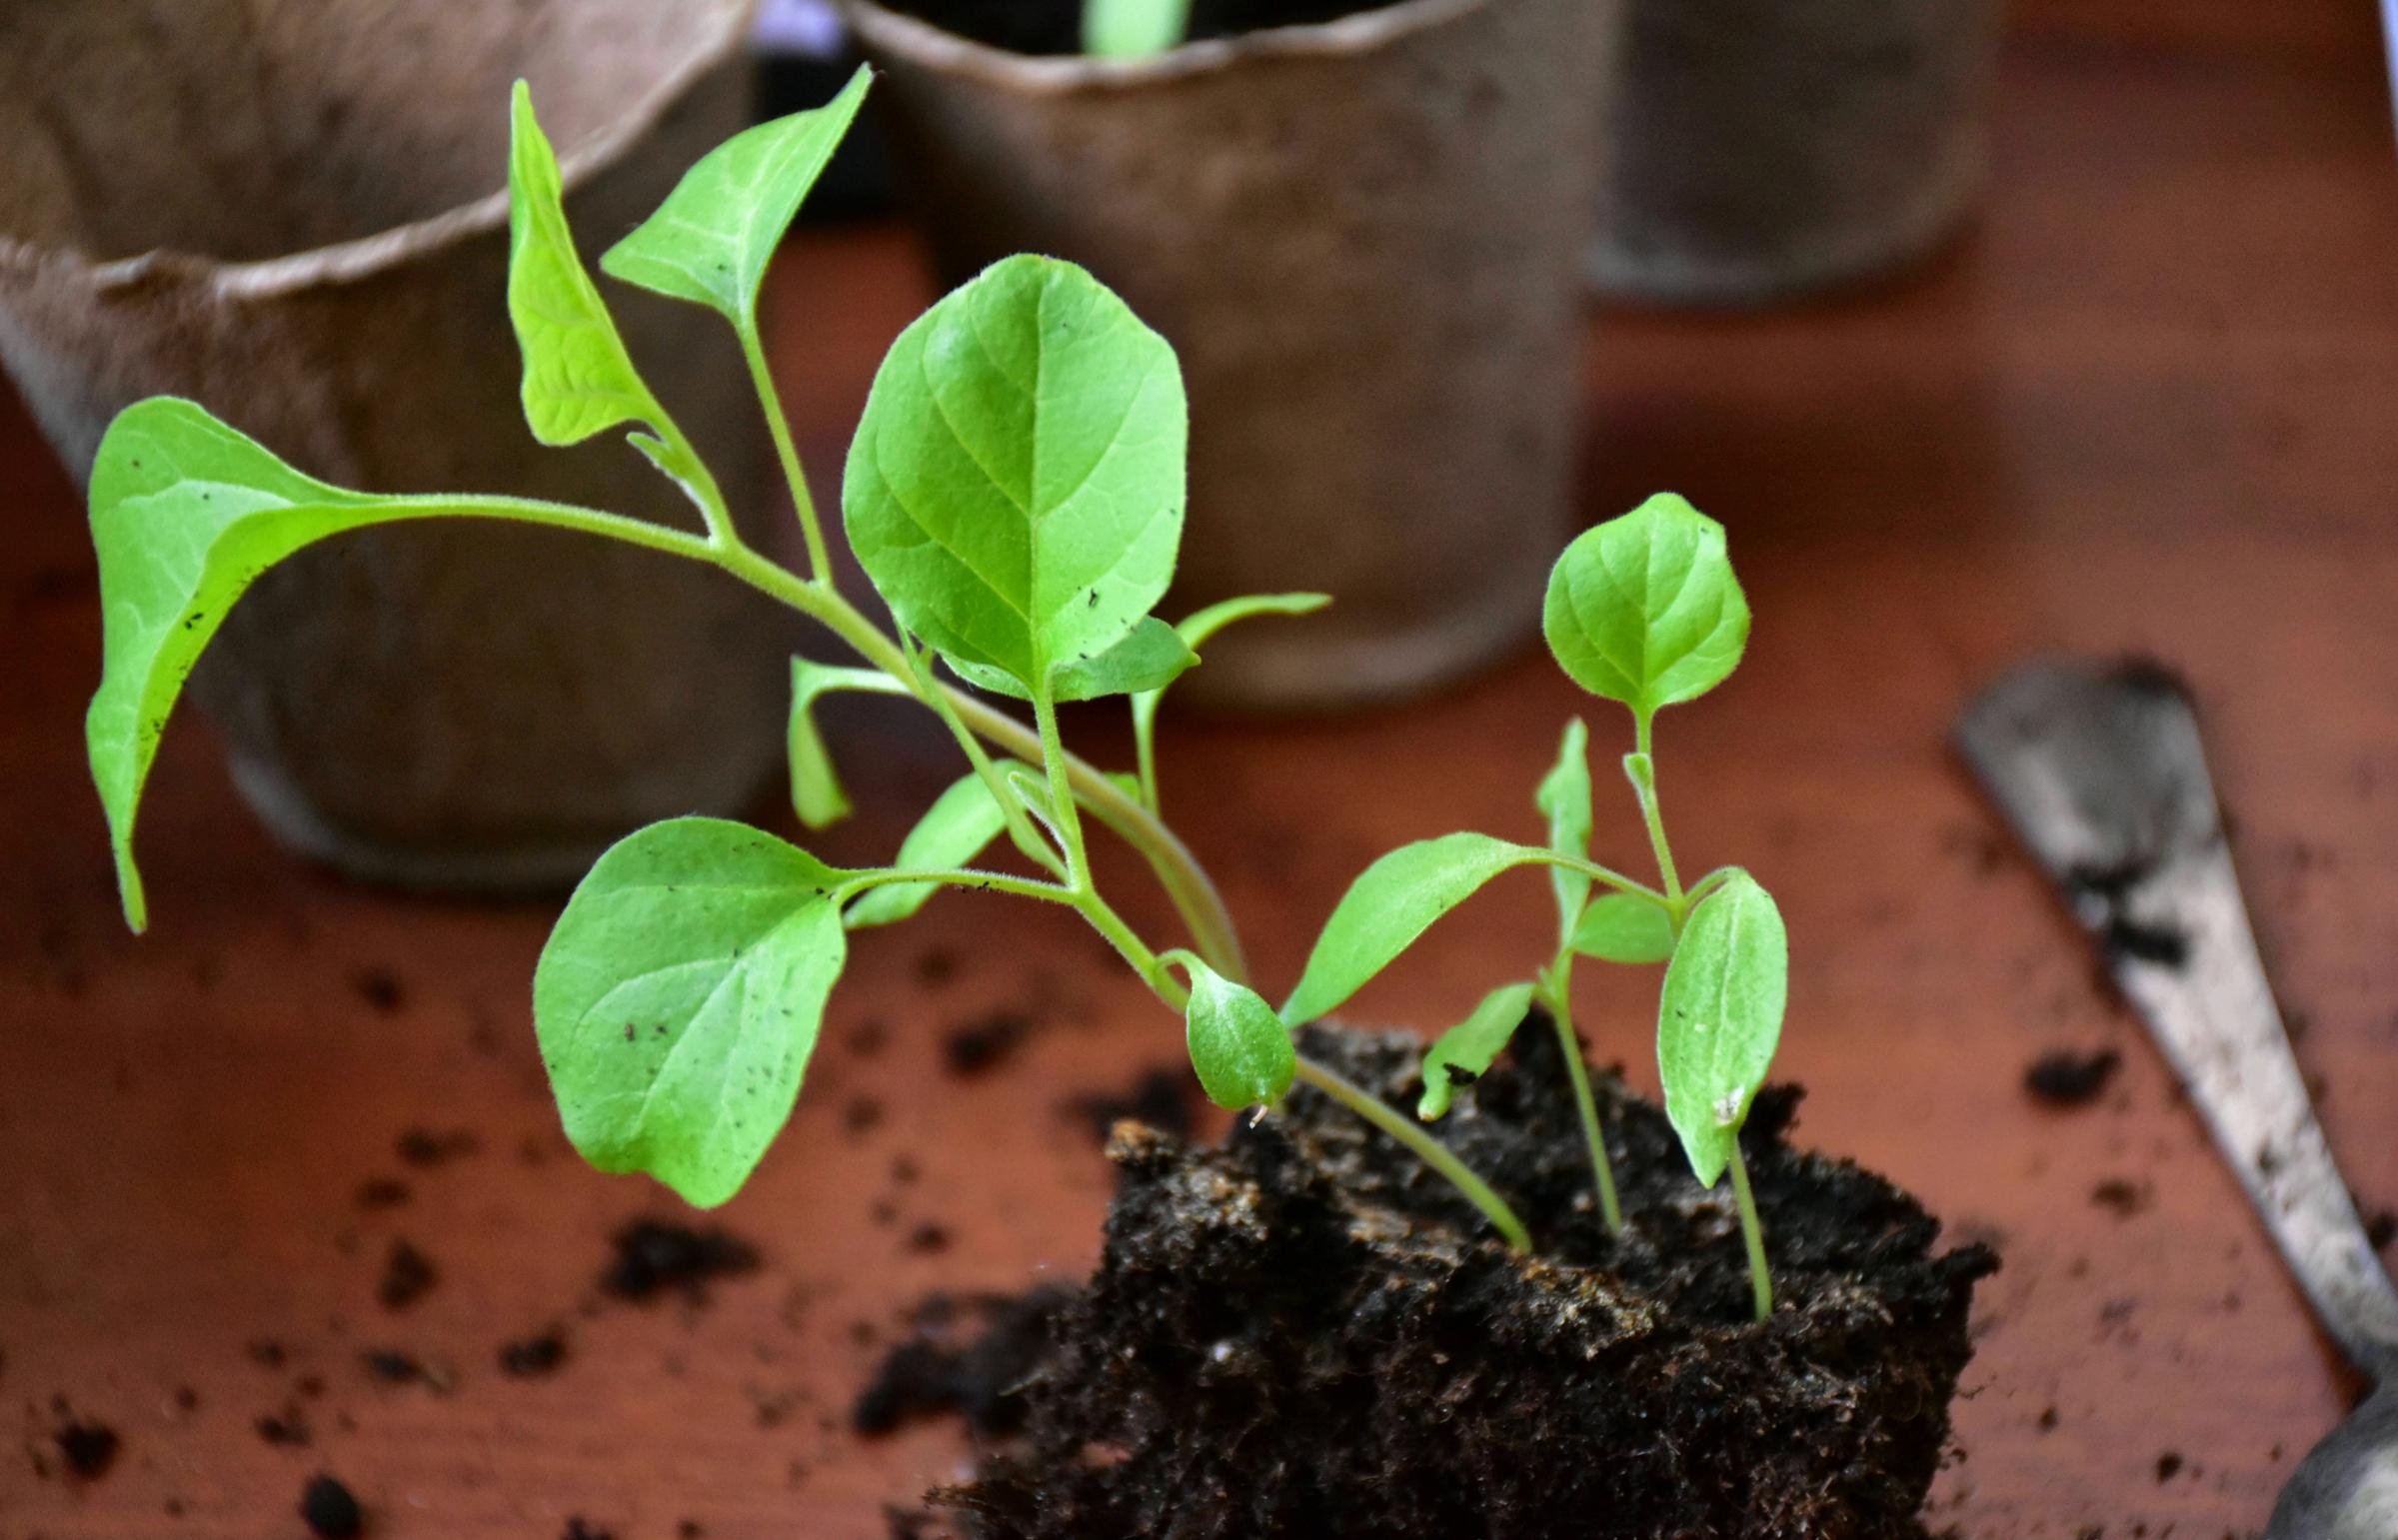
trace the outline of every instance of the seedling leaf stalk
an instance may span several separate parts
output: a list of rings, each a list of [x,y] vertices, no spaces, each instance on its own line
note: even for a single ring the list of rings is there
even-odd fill
[[[1403,845],[1370,864],[1336,905],[1278,1012],[1252,988],[1236,932],[1209,877],[1162,818],[1154,727],[1161,697],[1231,624],[1317,610],[1325,596],[1293,593],[1229,600],[1170,625],[1153,614],[1172,581],[1184,525],[1188,412],[1175,351],[1105,287],[1073,264],[1030,256],[1005,260],[936,304],[895,342],[874,383],[842,479],[841,530],[892,619],[887,629],[833,587],[831,549],[760,348],[756,303],[767,260],[857,112],[870,82],[863,70],[829,106],[747,130],[697,163],[659,211],[601,258],[609,276],[717,312],[738,334],[787,477],[809,564],[795,573],[749,544],[692,441],[645,383],[572,241],[556,161],[521,83],[512,102],[509,310],[523,354],[523,406],[537,439],[571,445],[615,428],[692,500],[696,532],[534,499],[360,494],[303,475],[190,402],[154,397],[122,412],[101,444],[90,493],[104,604],[104,671],[86,732],[132,928],[147,922],[132,833],[141,790],[181,686],[230,607],[265,569],[320,539],[396,520],[479,517],[562,528],[714,567],[822,624],[856,662],[794,661],[790,729],[793,805],[809,829],[835,822],[851,808],[816,710],[834,692],[906,697],[942,720],[968,764],[882,867],[842,869],[775,835],[721,818],[674,818],[628,835],[599,860],[563,910],[534,975],[535,1028],[567,1134],[599,1169],[647,1173],[703,1207],[738,1192],[790,1116],[853,932],[905,921],[944,887],[1007,893],[1076,910],[1185,1023],[1192,1065],[1213,1101],[1266,1110],[1307,1084],[1414,1150],[1520,1251],[1532,1240],[1508,1203],[1427,1129],[1488,1068],[1535,1003],[1558,1031],[1605,1224],[1623,1224],[1606,1139],[1570,1012],[1575,958],[1665,967],[1657,1042],[1668,1112],[1702,1183],[1731,1177],[1762,1317],[1771,1302],[1762,1235],[1737,1136],[1779,1038],[1787,946],[1774,902],[1747,872],[1727,867],[1684,890],[1665,836],[1651,744],[1655,713],[1711,691],[1739,661],[1750,620],[1717,524],[1666,495],[1573,541],[1553,570],[1542,620],[1553,653],[1571,679],[1631,711],[1634,747],[1624,762],[1658,868],[1654,886],[1594,861],[1587,727],[1571,721],[1534,800],[1546,826],[1539,844],[1462,831]],[[1553,948],[1529,975],[1496,987],[1430,1050],[1413,1119],[1294,1050],[1292,1029],[1338,1009],[1459,903],[1519,866],[1547,871],[1558,914]],[[1086,819],[1139,849],[1175,906],[1189,943],[1160,952],[1125,920],[1094,878]],[[1066,750],[1059,704],[1125,697],[1135,726],[1136,770],[1106,772]],[[1020,861],[978,865],[1005,833]]]

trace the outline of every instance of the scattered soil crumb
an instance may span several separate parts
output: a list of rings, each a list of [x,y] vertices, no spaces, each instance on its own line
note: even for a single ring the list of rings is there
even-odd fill
[[[257,1339],[246,1345],[244,1354],[255,1364],[266,1369],[280,1369],[287,1362],[287,1351],[281,1342],[271,1339]]]
[[[2156,1479],[2161,1484],[2168,1482],[2181,1472],[2185,1463],[2182,1455],[2177,1452],[2167,1451],[2158,1457],[2155,1464]]]
[[[371,965],[358,969],[352,976],[352,987],[369,1006],[382,1013],[395,1013],[404,1007],[406,1000],[405,986],[397,973],[387,966]]]
[[[702,1540],[707,1533],[704,1525],[696,1520],[687,1518],[678,1522],[675,1533],[679,1540]]]
[[[695,1303],[704,1302],[710,1281],[754,1272],[760,1265],[760,1255],[750,1243],[721,1228],[704,1229],[652,1218],[643,1218],[626,1225],[613,1238],[615,1257],[598,1279],[601,1290],[617,1298],[645,1301],[668,1289],[679,1289]]]
[[[2078,1107],[2098,1099],[2121,1064],[2121,1055],[2111,1047],[2082,1053],[2063,1047],[2042,1054],[2027,1067],[2023,1078],[2026,1091],[2036,1100],[2053,1107]]]
[[[2110,1209],[2120,1217],[2128,1218],[2147,1209],[2153,1200],[2153,1189],[2146,1184],[2118,1177],[2110,1177],[2100,1181],[2091,1189],[2090,1200],[2093,1205]]]
[[[114,1428],[94,1419],[75,1417],[53,1431],[52,1439],[64,1467],[70,1476],[82,1480],[95,1480],[107,1474],[121,1451],[122,1439]]]
[[[561,1540],[617,1540],[615,1531],[593,1523],[578,1515],[570,1517],[562,1533]]]
[[[937,1254],[947,1250],[951,1242],[950,1232],[938,1222],[925,1222],[915,1227],[908,1239],[908,1248],[912,1251],[925,1254]]]
[[[1159,1065],[1143,1070],[1128,1089],[1077,1096],[1062,1104],[1061,1111],[1069,1117],[1085,1122],[1102,1144],[1109,1138],[1116,1123],[1127,1118],[1146,1124],[1177,1139],[1190,1139],[1194,1130],[1193,1077],[1186,1066]]]
[[[1004,1009],[952,1029],[943,1041],[944,1062],[950,1073],[963,1079],[987,1074],[1010,1058],[1035,1029],[1032,1019],[1020,1011]]]
[[[885,1435],[913,1421],[952,1412],[962,1413],[973,1432],[988,1436],[1006,1435],[1022,1426],[1024,1411],[1013,1392],[1050,1351],[1053,1323],[1076,1291],[1051,1284],[1018,1296],[983,1295],[964,1300],[938,1294],[918,1307],[910,1336],[892,1348],[852,1408],[852,1428],[867,1436]]]
[[[2398,1240],[2398,1210],[2383,1208],[2370,1215],[2366,1221],[2366,1232],[2369,1243],[2377,1251],[2387,1250],[2394,1240]]]
[[[958,973],[958,960],[956,954],[945,947],[931,947],[918,956],[915,971],[919,981],[930,987],[938,987],[951,981]]]
[[[845,1130],[853,1136],[863,1135],[882,1123],[885,1113],[884,1105],[874,1097],[861,1095],[853,1098],[844,1105],[843,1118]]]
[[[540,1334],[503,1345],[498,1354],[498,1364],[503,1373],[512,1377],[525,1378],[545,1376],[555,1372],[565,1363],[569,1352],[567,1341],[562,1331],[554,1328]]]
[[[375,1211],[404,1206],[413,1195],[407,1183],[397,1178],[379,1177],[362,1182],[356,1194],[356,1204],[361,1210]]]
[[[365,1532],[365,1517],[359,1502],[342,1481],[328,1474],[320,1474],[310,1480],[304,1489],[297,1511],[311,1533],[323,1540],[353,1540]]]
[[[308,1447],[312,1441],[312,1431],[305,1415],[296,1404],[288,1404],[279,1412],[262,1415],[256,1419],[253,1425],[258,1437],[270,1446],[283,1447]]]
[[[406,1309],[432,1290],[438,1282],[438,1270],[427,1255],[405,1239],[397,1239],[392,1243],[377,1289],[377,1298],[386,1309],[396,1311]]]
[[[868,1018],[859,1022],[849,1033],[848,1042],[853,1053],[862,1058],[877,1057],[889,1042],[889,1027],[878,1018]]]
[[[421,1169],[434,1168],[454,1159],[472,1156],[480,1151],[482,1141],[473,1131],[468,1129],[434,1130],[421,1127],[413,1127],[401,1132],[395,1143],[395,1152],[403,1163]]]
[[[361,1361],[369,1377],[386,1384],[403,1384],[422,1383],[438,1392],[450,1389],[450,1378],[447,1372],[429,1364],[409,1353],[394,1349],[371,1349],[361,1354]]]
[[[2040,1413],[2036,1423],[2038,1430],[2043,1433],[2054,1431],[2059,1425],[2061,1420],[2058,1407],[2050,1405]]]
[[[172,1395],[173,1404],[178,1412],[187,1415],[197,1411],[201,1400],[196,1389],[188,1384],[176,1386]]]

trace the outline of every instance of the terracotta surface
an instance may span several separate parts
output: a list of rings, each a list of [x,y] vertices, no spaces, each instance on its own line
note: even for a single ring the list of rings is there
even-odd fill
[[[2152,649],[2193,679],[2266,950],[2366,1207],[2398,1205],[2398,177],[2370,34],[2290,25],[2249,48],[2219,7],[2170,45],[2125,24],[2084,25],[2058,5],[2010,55],[1988,228],[1918,284],[1772,321],[1601,318],[1591,328],[1589,514],[1673,484],[1728,520],[1759,619],[1750,668],[1661,730],[1663,788],[1689,862],[1746,861],[1782,895],[1796,948],[1786,1071],[1811,1085],[1805,1135],[1901,1177],[1959,1227],[2003,1246],[1936,1519],[1974,1537],[2254,1534],[2290,1464],[2342,1409],[2344,1389],[2229,1180],[2039,883],[2000,843],[1941,737],[1971,687],[2031,648]],[[97,660],[92,579],[67,486],[14,408],[0,415],[0,493],[12,508],[0,595],[0,1537],[293,1536],[302,1481],[331,1469],[363,1495],[380,1536],[551,1538],[577,1513],[624,1536],[877,1536],[883,1505],[955,1470],[961,1443],[939,1427],[862,1447],[837,1429],[881,1333],[925,1290],[1013,1286],[1087,1265],[1107,1179],[1091,1138],[1056,1103],[1178,1055],[1178,1034],[1056,916],[959,896],[859,946],[802,1112],[757,1181],[722,1217],[769,1252],[762,1275],[721,1285],[710,1309],[589,1304],[611,1226],[666,1199],[580,1169],[559,1143],[531,1045],[525,985],[547,910],[412,902],[348,886],[277,853],[238,806],[201,729],[170,733],[145,830],[157,927],[137,943],[119,925],[77,729]],[[1530,656],[1431,706],[1330,724],[1168,723],[1166,797],[1247,921],[1262,976],[1279,987],[1347,877],[1389,843],[1461,825],[1529,834],[1528,794],[1574,694]],[[878,349],[923,299],[894,236],[808,244],[781,271],[783,361],[819,473],[831,471]],[[1437,1023],[1531,951],[1546,895],[1529,877],[1466,910],[1363,1002],[1367,1012]],[[924,725],[870,702],[841,739],[867,813],[825,845],[834,858],[878,855],[952,769]],[[2024,1063],[2053,1045],[2118,1046],[2127,1062],[2101,1106],[2043,1112],[2018,1089]],[[994,1005],[1029,1006],[1042,1028],[1003,1072],[970,1083],[939,1071],[943,1033]],[[124,1435],[115,1469],[89,1484],[34,1476],[59,1394]],[[1642,1059],[1641,980],[1593,973],[1582,1008],[1610,1051]],[[374,1281],[399,1235],[433,1257],[440,1283],[404,1313],[378,1306]],[[455,1394],[371,1383],[358,1354],[389,1345],[454,1365]],[[572,1355],[550,1379],[504,1378],[496,1349],[560,1321]],[[415,1170],[393,1148],[408,1127],[473,1130],[481,1152]],[[297,1398],[314,1446],[270,1446],[252,1425]],[[364,1212],[354,1195],[373,1176],[405,1178],[406,1205]],[[2129,1217],[2089,1200],[2112,1177],[2144,1194]],[[1633,821],[1614,800],[1600,838],[1632,859]],[[948,1227],[946,1252],[911,1248],[923,1222]]]

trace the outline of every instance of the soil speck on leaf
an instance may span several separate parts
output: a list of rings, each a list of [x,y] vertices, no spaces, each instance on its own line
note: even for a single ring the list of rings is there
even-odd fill
[[[601,1291],[623,1300],[646,1301],[669,1289],[679,1290],[695,1303],[704,1301],[711,1281],[753,1272],[760,1266],[760,1255],[751,1244],[721,1228],[704,1229],[652,1218],[642,1218],[624,1226],[613,1238],[615,1256],[599,1278]]]
[[[1144,1069],[1128,1089],[1079,1095],[1062,1104],[1061,1112],[1088,1125],[1100,1142],[1106,1142],[1118,1121],[1130,1118],[1179,1139],[1191,1138],[1194,1128],[1193,1076],[1187,1067],[1159,1065]]]
[[[974,1078],[992,1071],[1014,1054],[1035,1029],[1031,1018],[1019,1011],[1001,1010],[952,1029],[942,1042],[944,1063],[950,1073],[961,1078]]]
[[[912,1421],[948,1413],[960,1413],[977,1434],[998,1437],[1022,1427],[1024,1414],[1014,1390],[1050,1351],[1053,1323],[1074,1292],[1061,1286],[1043,1286],[1020,1296],[980,1296],[964,1301],[936,1295],[918,1308],[911,1336],[892,1348],[852,1408],[851,1425],[867,1437],[887,1434]]]
[[[568,1345],[562,1331],[553,1329],[534,1336],[505,1344],[498,1352],[498,1364],[503,1373],[516,1378],[540,1377],[553,1373],[564,1364],[568,1356]]]
[[[311,1533],[323,1540],[353,1540],[365,1532],[364,1513],[356,1498],[342,1482],[328,1474],[320,1474],[310,1480],[304,1489],[298,1511]]]
[[[438,1270],[427,1255],[405,1239],[395,1239],[388,1253],[384,1269],[377,1286],[377,1298],[386,1309],[396,1311],[406,1309],[432,1290],[438,1282]]]
[[[2041,1055],[2025,1068],[2024,1083],[2027,1093],[2044,1104],[2061,1108],[2083,1106],[2099,1098],[2121,1063],[2121,1055],[2111,1048],[2082,1052],[2060,1047]]]
[[[52,1439],[65,1470],[78,1480],[95,1480],[107,1474],[123,1446],[120,1436],[113,1427],[94,1419],[78,1418],[69,1420],[53,1432]]]

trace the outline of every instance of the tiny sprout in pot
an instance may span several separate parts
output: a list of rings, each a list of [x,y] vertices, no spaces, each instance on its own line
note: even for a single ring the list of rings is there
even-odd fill
[[[965,763],[884,865],[836,866],[778,835],[724,819],[679,816],[625,837],[594,865],[560,916],[534,974],[534,1024],[565,1132],[594,1167],[650,1175],[698,1206],[727,1202],[745,1185],[792,1114],[848,950],[956,887],[1064,907],[1085,919],[1184,1026],[1191,1065],[1211,1101],[1256,1113],[1218,1153],[1123,1145],[1129,1203],[1151,1182],[1252,1196],[1238,1243],[1298,1246],[1266,1267],[1290,1309],[1337,1311],[1331,1336],[1362,1320],[1314,1270],[1337,1262],[1369,1294],[1414,1275],[1478,1279],[1529,1310],[1615,1266],[1605,1299],[1677,1275],[1623,1317],[1665,1322],[1742,1375],[1795,1354],[1816,1369],[1738,1391],[1825,1431],[1864,1422],[1936,1453],[1962,1352],[1963,1303],[1981,1261],[1929,1258],[1929,1221],[1890,1241],[1896,1194],[1784,1149],[1787,1097],[1753,1134],[1757,1182],[1739,1143],[1777,1044],[1786,999],[1787,947],[1776,905],[1747,870],[1722,867],[1685,886],[1666,834],[1652,740],[1657,713],[1712,691],[1739,662],[1750,620],[1717,524],[1666,495],[1573,541],[1550,576],[1543,624],[1566,674],[1632,714],[1625,772],[1657,867],[1653,883],[1593,860],[1589,729],[1573,720],[1531,800],[1545,831],[1536,843],[1467,830],[1408,843],[1371,862],[1334,907],[1278,1011],[1257,990],[1215,885],[1163,819],[1153,733],[1161,695],[1204,661],[1223,628],[1310,613],[1324,596],[1273,593],[1161,619],[1184,536],[1188,415],[1178,354],[1115,293],[1069,262],[1010,257],[941,300],[896,340],[867,398],[831,529],[815,508],[761,355],[754,307],[765,260],[858,108],[864,74],[832,106],[750,130],[701,161],[658,213],[601,259],[605,274],[716,311],[741,341],[787,471],[809,565],[784,568],[747,544],[707,463],[638,369],[560,214],[557,167],[526,91],[516,94],[510,306],[524,360],[523,407],[537,438],[571,444],[617,429],[691,501],[692,528],[665,528],[578,506],[472,495],[371,496],[312,480],[188,402],[156,398],[126,410],[103,444],[91,499],[106,613],[104,676],[87,727],[131,923],[144,922],[133,817],[164,722],[215,627],[257,574],[310,543],[402,519],[499,519],[569,530],[716,570],[817,622],[853,660],[793,664],[790,736],[794,809],[813,830],[851,804],[816,710],[838,692],[902,698],[940,722]],[[1321,1025],[1459,904],[1519,867],[1545,872],[1557,912],[1537,966],[1498,983],[1426,1053]],[[1663,970],[1657,1019],[1664,1116],[1587,1070],[1572,1015],[1572,970],[1578,957]],[[1523,1495],[1528,1512],[1672,1499],[1624,1533],[1698,1533],[1752,1502],[1728,1486],[1692,1495],[1647,1472],[1623,1490]],[[1090,852],[1102,832],[1140,852],[1180,921],[1180,943],[1160,948],[1102,891]],[[1119,699],[1132,719],[1135,769],[1107,771],[1067,751],[1057,706]],[[1753,1312],[1716,1309],[1717,1201],[1679,1173],[1671,1136],[1704,1187],[1730,1176]],[[1494,1434],[1598,1447],[1623,1435],[1605,1418],[1685,1415],[1616,1396],[1631,1378],[1557,1426]],[[1894,1288],[1922,1301],[1899,1333],[1883,1296],[1824,1282],[1846,1256],[1909,1257]],[[1824,1205],[1779,1310],[1763,1216],[1801,1211],[1810,1196]],[[1208,1439],[1126,1466],[1125,1480],[1183,1492],[1234,1490],[1227,1473],[1166,1474]],[[1833,1517],[1913,1512],[1930,1460],[1829,1508]],[[1191,1532],[1229,1536],[1321,1511],[1322,1491],[1209,1518]],[[833,586],[832,539],[844,536],[893,622],[874,620]],[[1834,1313],[1862,1296],[1901,1365],[1853,1352]],[[1148,1361],[1110,1345],[1097,1375],[1143,1407],[1200,1391],[1114,1380]],[[1509,1369],[1536,1377],[1614,1354],[1596,1339],[1565,1344]],[[1438,1328],[1503,1356],[1510,1335],[1482,1317]],[[1091,1533],[1155,1533],[1158,1515],[1123,1507]],[[1313,1417],[1309,1401],[1241,1386],[1234,1400]],[[1135,1268],[1171,1313],[1175,1269]],[[1842,1375],[1893,1375],[1886,1409]],[[1330,1510],[1391,1488],[1360,1471]],[[1853,1458],[1828,1442],[1800,1485]],[[1204,1310],[1248,1295],[1208,1277]],[[1645,1384],[1715,1383],[1659,1365]],[[1618,1310],[1567,1314],[1611,1333]],[[1139,1245],[1142,1226],[1125,1218],[1110,1244]],[[986,1518],[1012,1498],[991,1474]]]

